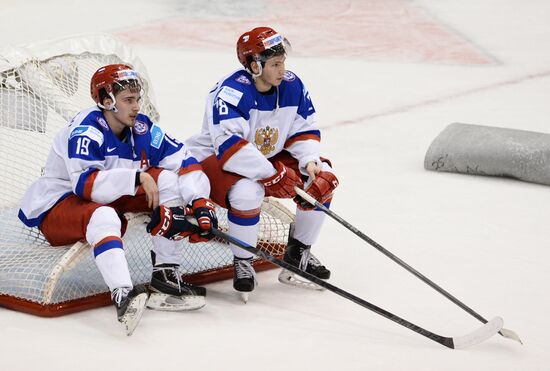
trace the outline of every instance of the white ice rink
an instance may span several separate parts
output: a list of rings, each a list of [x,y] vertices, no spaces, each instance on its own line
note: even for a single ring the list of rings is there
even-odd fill
[[[310,91],[323,135],[322,153],[332,160],[341,183],[331,209],[488,319],[498,316],[525,341],[523,346],[496,336],[477,346],[459,351],[448,349],[332,293],[299,290],[278,284],[276,270],[257,274],[260,284],[246,305],[239,302],[229,281],[208,285],[207,307],[192,313],[146,312],[133,337],[127,338],[117,324],[113,306],[51,319],[40,318],[0,308],[0,370],[279,370],[457,370],[550,370],[550,261],[550,188],[508,179],[430,172],[423,169],[424,156],[432,140],[452,121],[550,133],[550,3],[546,0],[446,0],[244,1],[126,0],[98,3],[90,1],[1,0],[0,45],[19,44],[87,32],[108,32],[129,41],[147,67],[155,90],[162,126],[181,139],[200,131],[205,95],[218,78],[238,67],[233,44],[242,32],[258,25],[270,25],[288,36],[294,48],[286,67],[299,75]],[[429,330],[447,336],[465,335],[481,323],[329,218],[313,251],[333,272],[330,282]]]

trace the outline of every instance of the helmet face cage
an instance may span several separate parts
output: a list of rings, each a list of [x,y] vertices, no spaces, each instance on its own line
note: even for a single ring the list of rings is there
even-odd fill
[[[128,65],[118,64],[101,67],[95,72],[91,80],[91,95],[93,99],[100,108],[107,108],[103,106],[103,100],[108,97],[114,102],[109,109],[113,109],[116,102],[115,95],[126,89],[139,92],[141,96],[143,92],[142,88],[143,84],[139,74]]]
[[[264,63],[269,59],[276,56],[286,55],[287,51],[283,43],[280,43],[276,45],[265,50],[261,53],[257,54],[253,56],[253,60],[257,61],[258,62]]]
[[[290,51],[291,47],[289,41],[270,27],[258,27],[241,35],[237,43],[237,55],[241,64],[250,72],[250,62],[255,61],[262,64],[270,58],[281,55],[285,55]]]

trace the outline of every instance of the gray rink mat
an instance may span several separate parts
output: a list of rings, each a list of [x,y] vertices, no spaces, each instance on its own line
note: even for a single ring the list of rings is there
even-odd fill
[[[496,127],[456,123],[447,126],[432,142],[425,156],[424,167],[428,170],[478,175],[509,177],[529,182],[550,185],[550,134]]]

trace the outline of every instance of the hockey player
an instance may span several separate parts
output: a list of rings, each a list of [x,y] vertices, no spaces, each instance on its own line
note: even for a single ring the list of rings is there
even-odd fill
[[[309,93],[297,75],[285,69],[286,54],[289,47],[287,40],[270,27],[258,27],[240,36],[237,42],[237,56],[244,69],[240,69],[222,78],[209,93],[201,133],[190,138],[186,143],[201,163],[212,184],[211,198],[218,204],[228,209],[229,234],[251,245],[256,245],[259,226],[260,206],[265,195],[280,198],[294,198],[297,204],[295,227],[291,233],[283,260],[323,279],[330,278],[330,271],[310,253],[311,246],[316,240],[325,216],[321,211],[312,210],[308,203],[296,197],[295,187],[303,188],[316,199],[328,206],[338,182],[329,161],[320,157],[320,132],[315,123],[315,111]],[[255,287],[256,283],[251,254],[231,245],[234,255],[234,289],[240,292],[251,292]],[[284,269],[279,276],[280,282],[298,285],[309,285]]]
[[[85,240],[90,244],[97,267],[110,290],[119,321],[124,324],[128,335],[135,329],[146,305],[154,309],[182,310],[199,308],[204,305],[206,290],[183,281],[179,272],[180,252],[171,232],[160,228],[154,228],[162,212],[168,217],[184,209],[176,206],[192,205],[186,209],[201,222],[199,228],[187,223],[184,228],[179,228],[177,238],[188,236],[194,241],[209,239],[210,230],[217,222],[212,203],[208,200],[210,185],[197,160],[188,153],[183,144],[167,134],[146,115],[139,113],[142,90],[142,82],[137,72],[127,65],[116,64],[98,68],[91,80],[91,95],[97,106],[79,112],[66,128],[62,129],[55,138],[42,176],[30,186],[23,198],[19,216],[28,227],[38,227],[52,246],[62,246]],[[152,292],[150,299],[144,287],[133,287],[121,239],[127,224],[123,212],[149,212],[154,211],[149,229],[153,229],[153,272],[150,284]]]

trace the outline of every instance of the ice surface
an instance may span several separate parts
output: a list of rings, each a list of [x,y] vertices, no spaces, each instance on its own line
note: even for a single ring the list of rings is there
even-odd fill
[[[323,132],[322,153],[332,160],[341,183],[332,206],[333,210],[488,319],[498,315],[523,338],[524,347],[497,336],[471,349],[451,351],[329,292],[319,293],[290,288],[277,283],[277,270],[258,274],[260,285],[244,306],[227,281],[208,285],[207,307],[193,313],[166,313],[147,311],[131,339],[117,326],[114,308],[108,307],[53,319],[38,318],[0,308],[0,370],[118,369],[286,370],[546,370],[550,362],[548,285],[550,281],[549,248],[550,193],[548,187],[507,179],[430,172],[423,169],[424,154],[432,140],[450,123],[459,122],[549,133],[550,105],[550,2],[540,0],[437,1],[360,0],[334,1],[165,1],[127,0],[101,3],[81,0],[3,2],[0,44],[19,44],[85,32],[109,32],[130,41],[150,72],[163,127],[182,139],[200,130],[205,96],[217,79],[238,66],[234,53],[234,40],[246,29],[262,24],[273,25],[290,38],[295,50],[286,67],[298,73],[310,90]],[[332,283],[417,324],[445,336],[464,335],[480,326],[473,318],[329,218],[313,251],[333,272]]]

